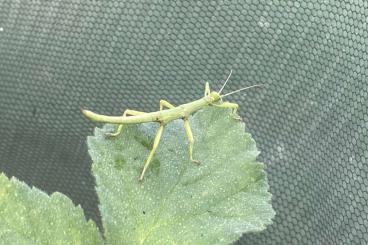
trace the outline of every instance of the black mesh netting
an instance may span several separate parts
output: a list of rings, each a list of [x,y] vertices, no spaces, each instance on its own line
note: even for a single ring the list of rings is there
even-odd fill
[[[83,106],[104,114],[119,114],[126,108],[148,111],[157,110],[159,99],[164,98],[175,104],[183,103],[203,96],[204,81],[211,81],[212,88],[218,89],[231,68],[234,72],[226,91],[261,82],[268,86],[261,93],[253,91],[235,95],[229,99],[240,103],[240,111],[262,152],[260,158],[266,164],[276,215],[274,223],[261,233],[244,235],[237,244],[366,244],[368,240],[368,165],[368,112],[367,108],[368,88],[367,73],[368,17],[368,3],[362,0],[297,1],[132,1],[0,0],[0,170],[48,192],[61,191],[84,208],[86,216],[101,224],[97,206],[98,201],[94,188],[94,179],[90,173],[91,160],[87,153],[86,138],[97,124],[91,123],[82,117],[79,109]]]

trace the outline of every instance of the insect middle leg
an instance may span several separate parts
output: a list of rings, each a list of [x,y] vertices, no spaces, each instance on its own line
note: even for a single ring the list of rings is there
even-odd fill
[[[197,160],[193,159],[193,148],[194,140],[192,132],[189,123],[189,121],[186,117],[184,120],[184,127],[188,138],[189,144],[189,153],[190,159],[193,163],[197,163],[198,165],[199,161]]]
[[[126,115],[134,116],[138,115],[145,114],[145,112],[137,111],[128,109],[124,111],[123,116],[124,117],[128,116]],[[122,131],[123,127],[123,124],[120,124],[115,132],[111,133],[106,133],[105,136],[108,137],[115,137],[119,135]]]
[[[162,134],[163,130],[165,125],[162,123],[161,122],[160,126],[157,131],[154,140],[152,148],[145,162],[144,167],[139,178],[139,181],[142,181],[144,177],[144,175],[149,165],[156,150],[159,144]]]

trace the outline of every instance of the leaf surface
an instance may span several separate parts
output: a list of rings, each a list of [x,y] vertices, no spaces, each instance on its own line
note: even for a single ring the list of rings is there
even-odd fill
[[[102,244],[102,240],[98,231],[95,225],[91,220],[87,222],[81,208],[74,206],[70,199],[60,193],[54,193],[50,196],[43,192],[35,188],[31,188],[14,178],[8,179],[4,174],[0,174],[0,238],[1,244],[15,244],[19,245],[46,244]]]
[[[171,122],[165,127],[160,144],[148,169],[143,184],[137,181],[148,153],[158,125],[153,123],[134,125],[125,125],[122,134],[115,139],[105,139],[104,134],[115,129],[114,125],[106,125],[101,129],[95,129],[95,135],[88,138],[89,151],[93,161],[93,172],[96,178],[97,190],[100,200],[100,208],[106,237],[108,244],[228,244],[238,239],[244,232],[261,231],[270,223],[275,213],[270,203],[271,197],[262,163],[257,162],[256,158],[259,153],[250,134],[245,132],[245,123],[234,120],[228,110],[213,108],[207,108],[198,112],[189,119],[195,140],[193,157],[202,163],[195,165],[189,160],[188,145],[182,121],[178,120]]]

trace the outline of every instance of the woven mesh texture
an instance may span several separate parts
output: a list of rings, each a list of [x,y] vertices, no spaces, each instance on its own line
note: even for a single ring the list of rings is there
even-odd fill
[[[85,121],[79,110],[82,106],[104,114],[121,114],[125,108],[147,111],[157,110],[159,99],[166,99],[176,105],[196,99],[203,95],[205,81],[211,81],[212,89],[218,89],[231,68],[234,72],[226,91],[261,82],[267,86],[261,93],[254,91],[234,95],[228,99],[240,103],[239,113],[244,118],[261,151],[260,160],[265,162],[276,215],[274,223],[261,233],[244,235],[236,244],[368,244],[368,238],[368,164],[367,56],[368,34],[367,30],[368,4],[362,0],[340,1],[176,1],[170,0],[138,1],[0,0],[0,170],[10,176],[14,176],[49,193],[60,191],[84,208],[86,216],[101,224],[98,209],[98,199],[94,190],[94,179],[90,172],[91,160],[87,153],[86,138],[98,124]]]

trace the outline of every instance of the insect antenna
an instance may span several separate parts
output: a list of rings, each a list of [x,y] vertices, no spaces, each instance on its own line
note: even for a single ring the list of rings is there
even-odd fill
[[[221,94],[222,91],[226,85],[229,80],[232,73],[232,70],[230,70],[230,74],[228,76],[226,80],[221,88],[218,93]]]
[[[228,93],[224,95],[221,95],[221,99],[222,98],[229,95],[240,92],[241,91],[246,90],[252,88],[262,88],[265,86],[262,84],[256,84],[258,85],[254,85],[242,88],[239,89]]]

